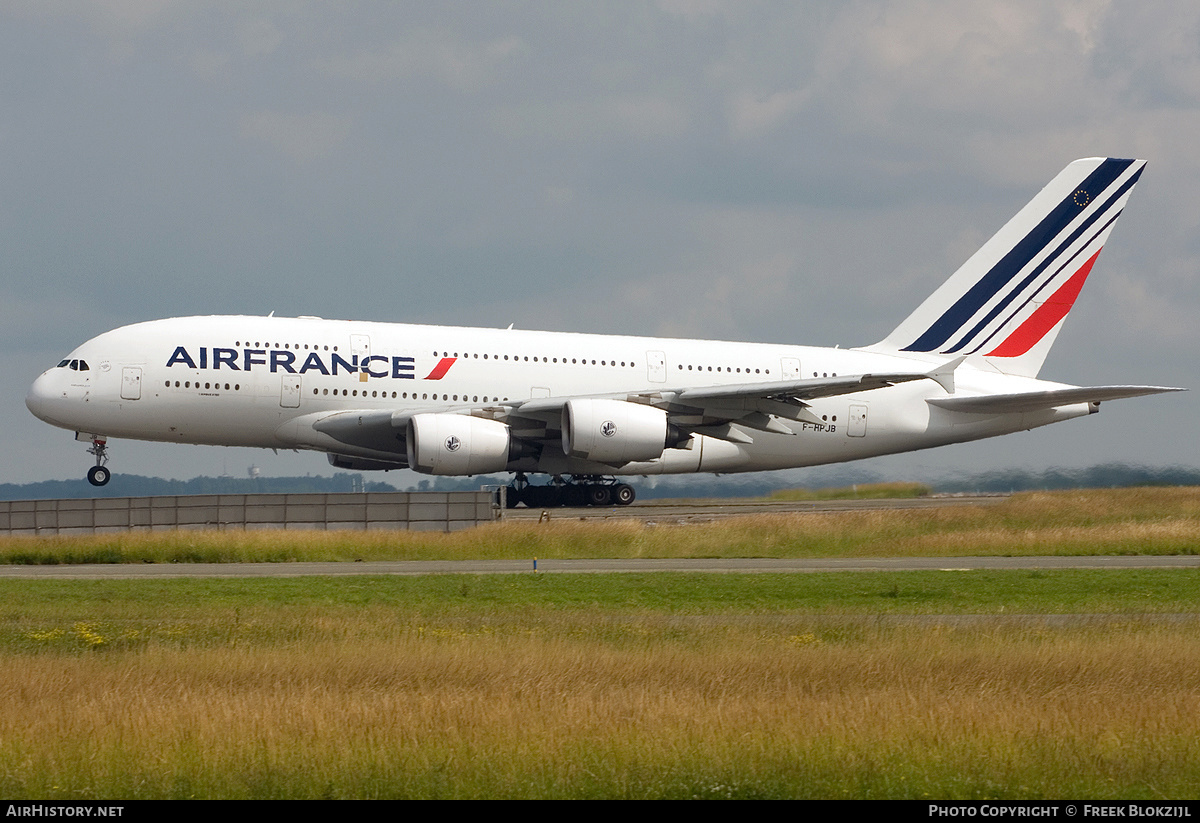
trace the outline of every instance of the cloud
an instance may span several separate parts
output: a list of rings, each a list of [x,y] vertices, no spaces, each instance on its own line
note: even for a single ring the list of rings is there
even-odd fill
[[[657,7],[666,13],[692,20],[708,18],[722,13],[729,5],[728,0],[658,0]]]
[[[228,52],[200,49],[190,53],[187,62],[193,73],[198,77],[205,80],[216,80],[229,81],[234,77],[232,57]]]
[[[801,110],[806,101],[810,99],[812,93],[808,88],[792,91],[781,91],[762,96],[747,92],[738,93],[730,103],[730,111],[731,131],[735,137],[753,137],[771,131]]]
[[[86,2],[75,2],[71,0],[10,0],[3,8],[4,15],[50,23],[72,25],[81,21],[106,42],[109,58],[121,61],[131,58],[136,52],[135,43],[157,28],[172,13],[182,8],[176,0],[110,0]]]
[[[509,139],[544,138],[561,141],[600,142],[606,140],[660,140],[684,136],[689,128],[690,118],[686,107],[676,100],[656,95],[608,95],[571,100],[531,102],[519,105],[498,107],[494,112],[493,123],[497,132]]]
[[[267,143],[297,163],[308,163],[329,155],[344,141],[350,130],[351,124],[348,118],[325,112],[312,112],[300,114],[271,111],[264,111],[246,115],[241,120],[240,135]]]
[[[246,22],[239,27],[238,38],[243,54],[249,57],[259,57],[274,53],[284,41],[284,35],[271,21],[263,19],[257,19]]]
[[[400,40],[383,50],[360,51],[350,56],[333,57],[317,61],[317,68],[331,75],[345,79],[374,83],[420,78],[429,79],[461,91],[477,90],[494,82],[498,71],[518,57],[524,50],[524,42],[518,37],[500,38],[481,43],[467,42],[448,32],[429,28],[418,28],[409,32]]]

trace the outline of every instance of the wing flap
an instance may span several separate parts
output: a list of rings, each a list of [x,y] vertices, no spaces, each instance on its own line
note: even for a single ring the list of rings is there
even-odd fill
[[[955,396],[926,399],[929,404],[952,411],[991,414],[1029,412],[1080,403],[1097,403],[1109,400],[1122,399],[1166,392],[1186,391],[1182,388],[1149,386],[1100,386],[1096,387],[1077,387],[1045,391],[975,396]]]
[[[724,400],[735,398],[757,398],[772,399],[787,398],[802,401],[874,390],[909,381],[933,378],[928,372],[899,372],[901,373],[852,375],[829,378],[813,378],[708,387],[682,390],[675,395],[676,401],[696,405],[705,405],[705,401]]]

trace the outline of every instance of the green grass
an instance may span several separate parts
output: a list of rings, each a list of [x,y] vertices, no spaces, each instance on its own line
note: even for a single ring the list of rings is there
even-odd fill
[[[237,614],[321,611],[348,614],[364,609],[383,609],[399,614],[449,616],[468,614],[519,617],[536,613],[582,610],[619,614],[705,615],[1032,614],[1069,614],[1190,613],[1200,611],[1200,570],[1148,570],[948,571],[788,574],[553,574],[388,576],[286,578],[130,580],[0,580],[0,626],[19,631],[37,623],[41,628],[81,621],[126,621],[148,615],[153,622],[167,615],[195,615],[202,620],[231,619]]]

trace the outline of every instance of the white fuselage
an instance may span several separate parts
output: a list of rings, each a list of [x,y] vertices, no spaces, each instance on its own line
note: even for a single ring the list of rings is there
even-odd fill
[[[160,320],[123,327],[87,341],[68,356],[87,368],[56,367],[43,372],[30,390],[26,403],[37,416],[53,425],[97,436],[198,444],[309,449],[367,459],[404,461],[403,435],[353,446],[313,427],[325,418],[352,410],[368,413],[467,412],[535,398],[613,397],[804,378],[920,370],[937,367],[937,357],[782,345],[270,317],[214,316]],[[1085,402],[1022,413],[968,414],[940,409],[925,400],[947,396],[947,387],[934,380],[916,380],[878,389],[811,400],[807,421],[782,420],[789,433],[755,430],[733,440],[698,434],[683,448],[668,448],[658,459],[613,466],[572,458],[550,443],[537,455],[513,459],[509,470],[578,474],[638,474],[757,471],[831,463],[994,436],[1084,415],[1095,409]],[[989,372],[964,364],[954,372],[955,395],[1010,393],[1056,388],[1059,384]]]

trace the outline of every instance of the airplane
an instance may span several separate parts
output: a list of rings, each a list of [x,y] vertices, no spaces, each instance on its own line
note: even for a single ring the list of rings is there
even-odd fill
[[[1036,379],[1038,373],[1146,163],[1140,159],[1086,158],[1072,162],[888,335],[875,344],[849,349],[716,341],[332,320],[310,317],[203,316],[155,320],[118,328],[87,341],[34,381],[25,403],[40,420],[75,432],[96,460],[87,477],[96,487],[108,483],[108,438],[319,451],[336,467],[353,470],[413,469],[430,475],[514,474],[507,505],[628,505],[637,493],[622,477],[697,472],[730,473],[814,466],[1004,435],[1095,413],[1105,401],[1184,389],[1130,385],[1082,387]],[[531,484],[529,475],[548,475],[549,483]]]

